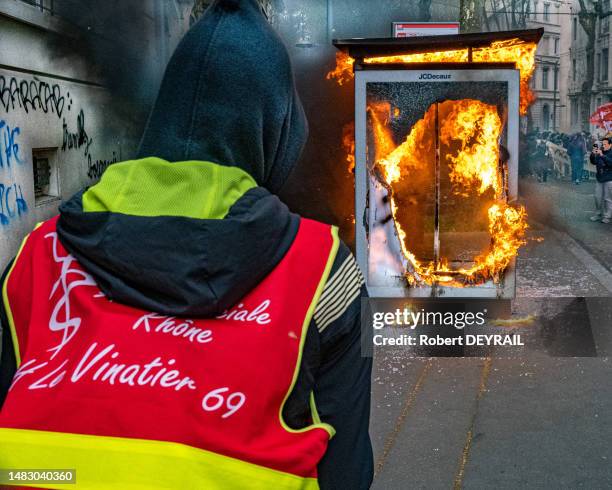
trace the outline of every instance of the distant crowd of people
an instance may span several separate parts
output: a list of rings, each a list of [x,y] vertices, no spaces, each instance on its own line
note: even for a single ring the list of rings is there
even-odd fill
[[[520,165],[519,171],[522,176],[534,175],[541,182],[546,182],[551,175],[558,179],[570,179],[578,186],[583,180],[589,180],[589,172],[584,169],[585,160],[588,150],[595,141],[595,136],[585,132],[578,132],[570,135],[551,131],[534,131],[521,138]]]
[[[519,172],[522,177],[535,176],[539,182],[545,183],[552,176],[557,179],[570,180],[576,185],[595,177],[595,201],[596,211],[590,220],[595,222],[610,223],[612,218],[612,134],[608,134],[599,140],[594,136],[586,132],[578,132],[570,135],[562,133],[549,131],[535,131],[528,134],[520,139]],[[591,163],[590,169],[587,163]]]

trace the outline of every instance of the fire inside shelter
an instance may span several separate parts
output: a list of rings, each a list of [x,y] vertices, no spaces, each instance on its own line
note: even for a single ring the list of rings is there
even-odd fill
[[[370,295],[376,297],[456,297],[513,298],[515,289],[515,259],[528,226],[526,210],[517,202],[520,117],[535,99],[528,86],[534,69],[536,48],[543,30],[528,30],[390,39],[350,39],[333,41],[338,50],[336,69],[328,75],[342,84],[355,78],[355,123],[356,255],[365,276]]]

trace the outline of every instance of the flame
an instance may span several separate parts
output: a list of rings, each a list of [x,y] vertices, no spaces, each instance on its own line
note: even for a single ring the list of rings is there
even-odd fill
[[[440,162],[449,166],[449,176],[455,193],[466,195],[475,192],[481,195],[490,190],[493,194],[494,203],[488,208],[488,230],[491,240],[488,250],[475,258],[472,267],[453,269],[444,258],[435,263],[422,264],[409,249],[410,230],[404,229],[399,214],[397,184],[405,179],[416,180],[420,172],[425,172],[431,165],[430,161],[435,149],[431,134],[435,127],[436,108],[435,104],[430,107],[423,118],[414,125],[403,143],[393,148],[391,132],[385,124],[385,107],[390,107],[388,103],[371,104],[368,108],[375,147],[375,173],[389,191],[391,208],[402,251],[410,265],[407,277],[409,284],[441,284],[458,287],[484,282],[490,279],[497,281],[525,242],[524,237],[527,227],[525,210],[522,206],[514,207],[505,202],[505,191],[499,159],[499,139],[504,125],[495,107],[476,100],[464,99],[457,101],[446,101],[439,104],[439,110],[445,114],[439,121],[439,144],[446,149]]]
[[[529,84],[535,68],[535,56],[537,48],[537,44],[524,42],[516,39],[493,42],[490,47],[473,49],[473,62],[514,62],[520,71],[520,114],[525,115],[529,106],[534,102],[536,97],[531,90]]]
[[[508,62],[515,63],[520,72],[520,114],[525,115],[529,106],[535,101],[535,96],[528,85],[535,69],[535,55],[538,44],[524,41],[518,38],[504,41],[496,41],[485,47],[472,49],[472,62]],[[406,63],[441,62],[457,62],[464,63],[469,61],[469,53],[467,48],[463,49],[435,52],[363,58],[364,63],[371,64]],[[336,79],[339,85],[349,82],[353,77],[353,69],[354,59],[347,54],[339,51],[336,55],[336,68],[327,74],[326,79]]]
[[[367,109],[372,121],[372,126],[376,143],[375,148],[375,161],[379,160],[385,155],[389,154],[396,146],[389,128],[389,124],[391,117],[391,106],[389,102],[378,102],[369,104]]]
[[[499,148],[498,144],[499,136],[502,130],[502,123],[495,108],[476,100],[464,99],[453,104],[450,114],[443,119],[440,130],[442,144],[450,145],[453,140],[459,140],[461,147],[457,155],[449,157],[452,168],[450,176],[452,182],[468,188],[474,184],[478,185],[478,193],[482,194],[491,187],[499,197],[502,191],[502,182],[499,170]]]
[[[347,53],[340,51],[336,52],[336,65],[335,69],[329,72],[326,76],[326,80],[336,79],[337,83],[341,86],[345,83],[349,82],[354,78],[353,69],[354,59],[350,57]]]
[[[476,100],[466,100],[441,102],[449,111],[440,121],[439,144],[454,150],[446,153],[440,165],[448,165],[449,177],[454,193],[465,196],[490,194],[493,202],[488,208],[487,215],[490,244],[487,250],[475,258],[472,267],[453,269],[445,258],[423,265],[409,249],[410,230],[403,227],[399,215],[398,193],[394,186],[400,186],[403,179],[416,179],[430,163],[435,150],[431,136],[435,114],[435,105],[430,107],[422,119],[415,124],[404,141],[396,146],[390,126],[391,117],[399,117],[399,108],[392,108],[389,102],[370,103],[367,110],[374,146],[374,174],[389,193],[394,225],[399,238],[402,252],[408,263],[406,277],[409,285],[436,284],[458,287],[485,282],[490,279],[498,281],[525,241],[525,233],[528,228],[526,210],[521,206],[512,206],[506,202],[506,184],[503,178],[504,163],[500,163],[499,138],[504,125],[495,107]],[[537,44],[515,39],[492,42],[489,46],[472,49],[472,62],[513,62],[520,71],[520,114],[524,115],[536,98],[528,85],[534,72]],[[445,51],[364,58],[363,62],[368,64],[452,62],[465,63],[470,61],[468,48]],[[344,52],[337,52],[335,69],[327,73],[327,79],[335,79],[339,85],[350,82],[354,75],[353,71],[354,59]],[[349,123],[343,130],[343,142],[350,171],[355,169],[353,124]]]
[[[355,128],[354,121],[352,121],[343,126],[343,132],[342,139],[343,147],[346,153],[346,160],[348,164],[348,169],[350,173],[354,173],[355,169],[355,141],[354,136]]]
[[[392,184],[400,180],[403,168],[404,172],[410,168],[418,168],[421,162],[427,161],[426,155],[433,151],[431,144],[427,144],[428,122],[426,119],[419,120],[413,127],[411,133],[402,144],[396,147],[391,146],[393,141],[389,130],[385,126],[382,130],[378,127],[383,124],[376,115],[376,111],[372,111],[371,104],[368,108],[369,113],[373,116],[372,119],[376,144],[376,155],[375,159],[377,167],[381,169],[385,180],[388,184]],[[383,158],[378,158],[379,153]]]
[[[468,49],[462,49],[460,50],[455,50],[424,53],[414,53],[402,55],[384,56],[365,58],[363,63],[372,64],[406,63],[424,63],[447,62],[468,62]]]

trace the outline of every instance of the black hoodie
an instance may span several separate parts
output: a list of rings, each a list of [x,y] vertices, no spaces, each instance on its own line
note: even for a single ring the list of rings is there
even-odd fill
[[[261,185],[275,193],[281,188],[298,159],[307,140],[307,121],[295,87],[292,69],[286,48],[261,11],[256,0],[216,1],[185,36],[169,62],[159,95],[152,113],[139,150],[139,157],[157,156],[169,161],[205,160],[227,165],[235,165],[245,170]]]
[[[203,317],[212,316],[235,304],[274,268],[291,246],[300,220],[273,194],[282,186],[299,156],[307,136],[307,123],[295,87],[287,50],[261,12],[256,0],[217,0],[185,36],[170,61],[140,147],[138,160],[116,164],[107,169],[100,183],[61,204],[57,233],[63,245],[93,276],[108,298],[149,311],[165,314]],[[312,391],[322,420],[334,426],[337,432],[318,470],[321,488],[368,488],[373,476],[372,454],[368,433],[371,360],[360,356],[360,295],[366,294],[361,276],[349,250],[342,244],[308,331],[298,380],[282,412],[288,424],[296,429],[310,423],[309,399]],[[0,404],[15,370],[10,335],[3,335],[3,353],[0,369]]]

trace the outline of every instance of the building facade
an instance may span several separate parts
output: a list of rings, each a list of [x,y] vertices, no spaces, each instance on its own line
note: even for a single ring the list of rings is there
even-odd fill
[[[533,8],[528,18],[527,28],[544,28],[544,33],[536,53],[536,65],[532,82],[532,88],[536,96],[536,100],[529,110],[529,127],[534,130],[547,131],[555,131],[559,129],[560,115],[560,102],[559,98],[560,80],[561,44],[562,2],[554,0],[535,0],[533,4]]]
[[[571,37],[568,61],[568,102],[569,106],[567,127],[569,132],[586,130],[600,135],[603,131],[589,123],[589,116],[601,105],[612,102],[612,81],[610,71],[610,53],[612,49],[610,30],[610,0],[598,0],[587,4],[593,19],[593,28],[591,32],[586,32],[579,20],[578,14],[581,8],[579,1],[573,0],[571,6],[571,26],[568,30]],[[593,44],[593,50],[588,49],[590,39]],[[591,81],[589,75],[592,71],[592,77]]]
[[[561,78],[562,34],[563,14],[567,7],[561,0],[527,0],[508,3],[502,0],[490,0],[487,4],[487,9],[490,13],[485,26],[490,30],[505,30],[543,28],[544,32],[536,53],[536,64],[533,76],[531,80],[531,88],[536,96],[536,100],[530,108],[523,129],[528,130],[555,131],[559,128],[562,115],[560,97]]]
[[[572,27],[573,12],[571,2],[562,3],[560,10],[560,44],[559,67],[558,82],[559,80],[559,89],[558,93],[559,97],[557,108],[558,118],[558,125],[556,129],[560,132],[568,134],[572,132],[571,130],[570,117],[571,106],[569,96],[571,68]]]

